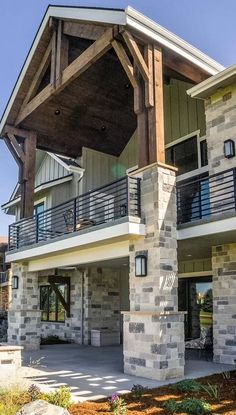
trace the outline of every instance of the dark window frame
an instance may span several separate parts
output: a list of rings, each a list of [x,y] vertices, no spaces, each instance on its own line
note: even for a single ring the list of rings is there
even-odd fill
[[[40,300],[41,320],[42,322],[63,323],[65,323],[66,317],[69,317],[69,313],[68,309],[66,310],[56,293],[53,289],[53,287],[50,283],[48,284],[40,285]],[[53,282],[57,287],[62,286],[62,285],[66,287],[66,295],[64,299],[68,306],[69,308],[70,302],[70,282],[69,278],[65,278],[59,277],[60,278],[53,277]],[[51,319],[49,315],[53,312],[50,309],[50,295],[55,295],[55,319]],[[43,295],[42,291],[46,289],[47,291],[46,306],[46,310],[43,306],[42,301],[43,303],[42,295]],[[64,308],[64,319],[62,320],[58,319],[59,312],[59,308],[60,306]],[[47,318],[43,320],[43,313],[47,313]]]

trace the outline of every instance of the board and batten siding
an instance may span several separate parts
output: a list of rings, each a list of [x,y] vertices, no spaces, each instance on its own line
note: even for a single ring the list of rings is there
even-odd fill
[[[185,82],[179,80],[171,79],[169,84],[164,84],[164,106],[165,128],[165,144],[169,144],[177,139],[188,135],[197,130],[200,130],[201,135],[205,135],[205,117],[204,102],[193,98],[189,97],[186,92],[193,84]]]
[[[46,154],[44,159],[36,175],[35,182],[35,187],[40,186],[40,185],[50,181],[58,179],[66,176],[69,174],[67,170],[62,166],[54,159],[50,155]]]

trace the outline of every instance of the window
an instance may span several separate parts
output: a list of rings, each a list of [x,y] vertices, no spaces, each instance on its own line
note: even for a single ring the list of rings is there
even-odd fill
[[[43,202],[36,204],[34,207],[34,215],[40,214],[44,212],[44,202]]]
[[[205,139],[201,140],[199,138],[196,134],[195,136],[185,139],[170,146],[166,150],[166,160],[167,164],[173,165],[178,168],[178,175],[181,175],[197,169],[208,165],[207,143]]]
[[[65,322],[66,313],[68,312],[68,309],[66,310],[63,304],[64,301],[69,307],[69,282],[64,283],[54,283],[51,285],[40,286],[40,299],[41,319],[42,321],[57,322]]]

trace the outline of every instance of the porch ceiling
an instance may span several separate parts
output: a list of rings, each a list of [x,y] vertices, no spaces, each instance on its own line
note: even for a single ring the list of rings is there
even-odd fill
[[[61,92],[39,107],[21,123],[21,128],[37,130],[37,147],[45,150],[68,155],[74,157],[81,153],[81,148],[85,146],[117,156],[121,153],[136,128],[136,117],[133,110],[133,90],[127,76],[113,50],[110,50],[78,78],[71,83]],[[77,48],[75,52],[77,57],[80,52]],[[59,110],[59,115],[54,114]]]

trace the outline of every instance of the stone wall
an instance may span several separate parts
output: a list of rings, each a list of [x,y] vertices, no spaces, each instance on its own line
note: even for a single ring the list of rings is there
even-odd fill
[[[91,340],[91,330],[94,329],[106,328],[120,331],[120,271],[112,269],[92,267],[87,269],[84,281],[84,297],[85,301],[84,314],[84,344],[90,344]]]
[[[232,86],[219,91],[208,100],[205,105],[206,121],[206,135],[208,150],[209,173],[212,174],[235,167],[236,163],[235,157],[230,159],[224,158],[223,144],[225,140],[232,139],[236,142],[236,90],[235,86]]]
[[[235,244],[231,244],[216,246],[212,248],[213,289],[213,317],[214,357],[214,361],[218,363],[235,364],[236,356],[236,242]]]
[[[124,367],[126,373],[133,374],[159,380],[182,376],[184,372],[184,318],[183,313],[178,312],[178,288],[177,263],[176,217],[175,170],[164,165],[155,164],[140,170],[137,174],[141,179],[141,200],[142,218],[146,224],[146,237],[130,241],[130,313],[124,313]],[[146,254],[148,267],[146,277],[135,277],[135,256],[141,253]]]
[[[0,284],[0,310],[7,310],[9,305],[9,287],[8,283],[4,283],[6,284]]]
[[[19,288],[12,291],[12,302],[8,312],[8,344],[24,346],[25,350],[35,350],[39,349],[41,328],[40,321],[39,299],[38,278],[37,273],[28,272],[28,268],[26,264],[20,263],[22,264],[12,264],[12,269],[13,275],[17,275],[19,279]]]

